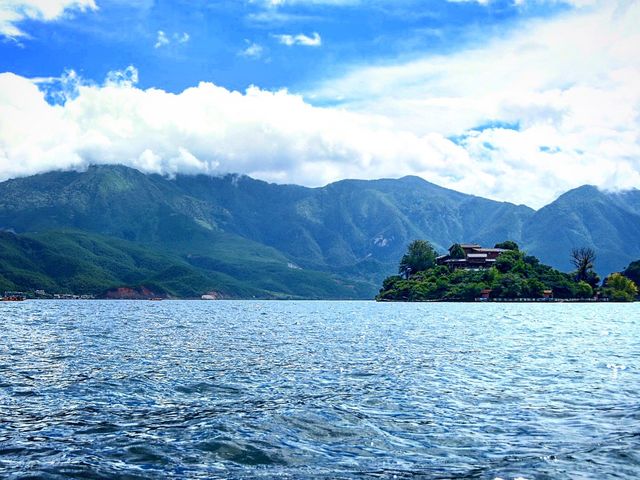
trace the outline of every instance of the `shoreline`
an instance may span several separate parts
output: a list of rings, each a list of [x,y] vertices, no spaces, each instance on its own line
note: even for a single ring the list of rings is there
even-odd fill
[[[534,299],[524,298],[520,299],[516,298],[498,298],[494,299],[485,299],[463,300],[446,299],[426,300],[402,300],[380,299],[376,299],[376,302],[383,303],[528,303],[545,304],[549,303],[553,304],[558,303],[635,303],[638,301],[630,302],[616,302],[607,298],[595,299],[578,299],[574,298],[566,299]]]

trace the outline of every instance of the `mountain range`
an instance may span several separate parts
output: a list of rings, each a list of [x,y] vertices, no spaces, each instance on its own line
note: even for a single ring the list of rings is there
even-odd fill
[[[490,200],[443,188],[416,177],[367,181],[344,180],[319,188],[272,184],[239,175],[168,177],[144,174],[128,167],[101,165],[82,171],[52,172],[0,182],[0,289],[45,289],[53,291],[101,294],[109,288],[145,285],[163,296],[194,297],[209,292],[231,298],[373,298],[383,277],[395,272],[408,243],[417,238],[429,240],[441,252],[457,241],[491,245],[510,238],[544,262],[566,271],[570,269],[569,254],[573,247],[589,246],[597,252],[596,270],[602,275],[619,270],[640,257],[640,190],[608,193],[587,185],[570,191],[537,211],[526,206]]]

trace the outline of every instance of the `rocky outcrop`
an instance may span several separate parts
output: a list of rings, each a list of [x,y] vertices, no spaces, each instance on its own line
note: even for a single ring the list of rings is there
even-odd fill
[[[145,300],[156,298],[164,298],[165,294],[159,294],[143,286],[137,287],[120,287],[108,290],[104,295],[104,298],[109,299]]]

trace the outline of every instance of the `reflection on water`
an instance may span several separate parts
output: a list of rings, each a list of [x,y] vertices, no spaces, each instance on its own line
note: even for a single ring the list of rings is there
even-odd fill
[[[640,305],[586,304],[378,304],[371,302],[30,302],[2,305],[0,333],[0,478],[351,478],[355,477],[518,478],[640,478]]]

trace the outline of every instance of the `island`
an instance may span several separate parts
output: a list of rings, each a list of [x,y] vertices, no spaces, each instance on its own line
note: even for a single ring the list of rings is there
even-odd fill
[[[627,272],[637,273],[639,262],[635,262],[623,272],[610,274],[602,283],[594,269],[595,251],[586,247],[573,249],[569,255],[575,270],[567,274],[542,263],[535,256],[527,255],[514,241],[504,241],[490,248],[472,243],[457,243],[452,245],[444,255],[438,255],[431,244],[424,240],[415,240],[408,247],[399,264],[398,274],[385,279],[376,300],[381,301],[526,301],[546,302],[563,301],[614,301],[621,302],[636,301],[639,288]]]

